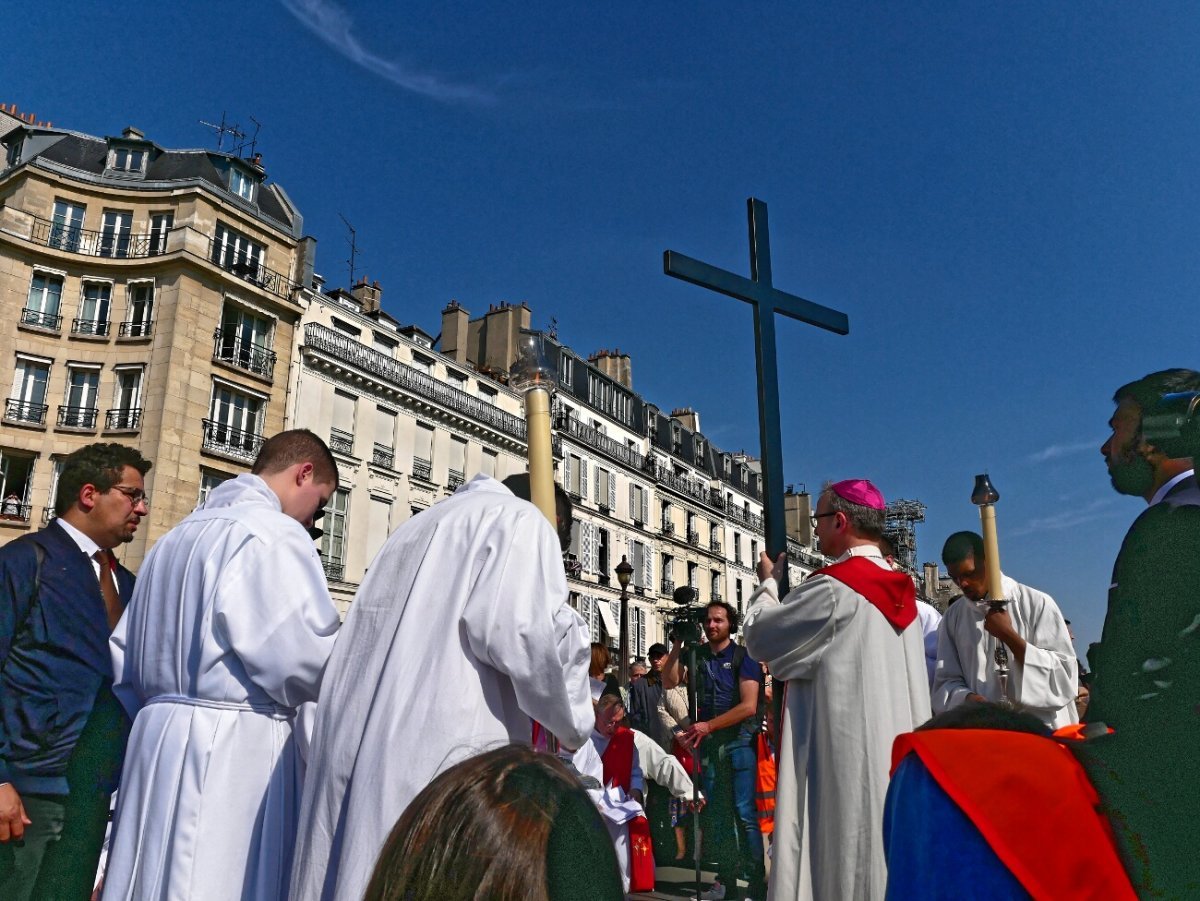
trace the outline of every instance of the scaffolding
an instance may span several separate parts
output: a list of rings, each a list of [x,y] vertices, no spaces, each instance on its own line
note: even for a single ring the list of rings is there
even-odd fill
[[[915,574],[917,557],[915,525],[925,521],[925,505],[918,501],[899,499],[886,504],[885,512],[884,537],[888,539],[895,549],[896,562],[908,573]]]

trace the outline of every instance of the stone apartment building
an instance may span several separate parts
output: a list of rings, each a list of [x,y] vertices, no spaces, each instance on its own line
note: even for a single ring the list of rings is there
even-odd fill
[[[205,150],[165,150],[134,127],[108,137],[91,136],[0,113],[0,354],[10,372],[0,423],[0,543],[39,526],[51,517],[60,459],[75,448],[101,439],[133,444],[155,464],[147,479],[151,510],[135,541],[123,550],[124,563],[136,567],[154,540],[191,511],[213,483],[247,469],[264,437],[282,428],[293,332],[302,312],[298,284],[310,284],[315,241],[303,236],[303,218],[281,186],[267,182],[261,160]]]

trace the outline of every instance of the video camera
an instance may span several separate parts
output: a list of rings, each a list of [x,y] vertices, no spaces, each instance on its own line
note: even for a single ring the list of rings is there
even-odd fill
[[[707,614],[707,608],[703,606],[693,606],[697,598],[697,590],[689,586],[681,586],[673,591],[673,600],[676,605],[675,610],[666,617],[669,640],[681,640],[684,646],[700,644],[703,634],[703,623]]]
[[[1143,410],[1142,425],[1143,440],[1173,459],[1193,457],[1200,457],[1200,392],[1178,392],[1163,395],[1155,408]]]

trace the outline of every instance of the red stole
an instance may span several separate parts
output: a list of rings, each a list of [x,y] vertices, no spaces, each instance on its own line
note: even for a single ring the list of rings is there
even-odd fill
[[[1034,899],[1133,899],[1135,895],[1118,856],[1107,821],[1097,811],[1099,799],[1084,770],[1067,748],[1055,741],[1027,733],[980,729],[942,729],[902,734],[895,739],[892,756],[892,773],[908,753],[916,753],[930,774],[979,831],[1002,862]]]
[[[909,576],[879,566],[866,557],[853,556],[843,561],[818,570],[811,575],[826,575],[841,582],[862,596],[878,610],[897,631],[904,631],[917,617],[914,584]]]
[[[648,820],[643,816],[638,816],[627,823],[630,860],[630,893],[653,892],[655,883],[655,869]],[[628,795],[631,791],[632,770],[635,749],[633,731],[626,727],[619,726],[601,756],[605,785],[619,785]]]

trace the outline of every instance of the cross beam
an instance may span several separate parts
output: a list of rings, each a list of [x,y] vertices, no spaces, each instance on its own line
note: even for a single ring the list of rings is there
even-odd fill
[[[750,197],[747,201],[749,229],[751,275],[749,279],[669,250],[664,252],[664,273],[751,304],[755,313],[755,347],[763,486],[766,549],[773,558],[786,551],[786,527],[784,510],[783,469],[775,327],[776,313],[843,335],[850,331],[847,314],[776,289],[772,280],[766,203]],[[780,586],[782,596],[788,588],[785,584]]]

